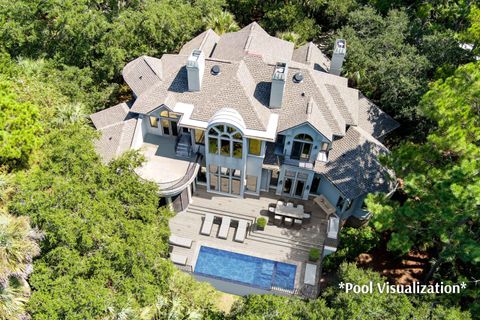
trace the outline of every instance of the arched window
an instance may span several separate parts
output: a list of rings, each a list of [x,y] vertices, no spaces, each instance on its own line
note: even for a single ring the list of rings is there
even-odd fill
[[[310,157],[312,149],[313,141],[312,137],[310,135],[306,134],[299,134],[294,137],[292,149],[291,154],[291,158],[297,160],[308,161]]]
[[[209,152],[213,154],[218,154],[229,157],[242,158],[243,150],[243,144],[242,135],[236,128],[226,125],[217,125],[209,128],[208,134]]]

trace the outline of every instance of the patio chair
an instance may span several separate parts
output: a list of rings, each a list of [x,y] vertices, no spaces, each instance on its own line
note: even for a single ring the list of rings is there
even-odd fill
[[[293,219],[288,217],[285,217],[284,220],[286,226],[291,226],[293,222]]]
[[[231,219],[230,217],[222,217],[222,221],[218,234],[218,238],[225,239],[227,239],[228,235],[230,229]]]
[[[246,237],[247,230],[248,226],[248,222],[245,220],[239,220],[234,239],[234,241],[243,243]]]
[[[293,207],[293,202],[287,202],[286,206],[289,207]]]
[[[203,235],[210,236],[211,231],[213,224],[214,217],[213,214],[207,213],[204,220],[201,231],[200,233]]]
[[[277,202],[277,206],[280,206],[285,205],[285,202],[282,200],[278,200]]]
[[[274,204],[269,204],[268,209],[269,213],[274,213],[276,208],[276,205]]]
[[[297,226],[301,226],[302,224],[302,220],[300,219],[294,219],[294,225]]]
[[[304,210],[304,206],[302,204],[298,204],[297,207],[299,209]]]
[[[311,217],[311,212],[304,212],[303,216],[303,220],[307,221],[306,222],[310,221]]]
[[[282,221],[282,216],[278,215],[275,215],[274,218],[274,224],[277,225],[281,225]]]
[[[187,264],[187,257],[183,255],[172,253],[171,255],[170,253],[170,258],[173,263],[176,264],[184,266]]]
[[[181,247],[190,248],[191,248],[192,244],[192,240],[187,238],[184,238],[179,236],[171,235],[169,238],[169,244]]]

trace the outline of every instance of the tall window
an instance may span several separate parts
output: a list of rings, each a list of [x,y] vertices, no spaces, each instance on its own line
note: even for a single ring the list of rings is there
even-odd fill
[[[294,137],[291,155],[291,158],[297,160],[308,161],[312,150],[313,140],[311,136],[307,134],[299,134]]]
[[[155,128],[159,128],[158,127],[159,118],[158,118],[154,116],[151,116],[149,117],[150,121],[150,126]]]
[[[254,139],[249,139],[249,154],[259,156],[261,153],[261,147],[262,143],[260,140]]]
[[[197,129],[195,129],[195,143],[200,145],[204,145],[205,141],[205,131]]]
[[[180,114],[172,112],[167,110],[164,110],[160,112],[160,116],[163,118],[167,118],[176,119],[180,118]]]
[[[240,195],[241,181],[241,172],[240,170],[217,166],[213,165],[209,165],[210,185],[210,190],[224,193],[236,195]]]
[[[241,133],[236,129],[232,127],[225,125],[217,125],[209,129],[208,136],[209,152],[213,154],[218,154],[229,157],[242,158],[243,148],[243,142]]]

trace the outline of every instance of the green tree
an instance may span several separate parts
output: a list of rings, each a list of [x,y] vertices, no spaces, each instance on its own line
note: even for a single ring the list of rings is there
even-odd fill
[[[476,6],[472,6],[470,13],[468,17],[470,24],[468,28],[461,36],[462,40],[469,44],[473,42],[474,48],[473,50],[476,55],[480,55],[480,8]]]
[[[166,259],[168,248],[168,218],[171,213],[158,207],[157,186],[152,183],[141,182],[133,170],[142,160],[134,154],[128,154],[106,167],[102,165],[92,145],[93,130],[77,124],[50,131],[42,150],[42,161],[28,172],[19,172],[16,177],[17,191],[9,205],[10,211],[18,215],[26,215],[46,234],[42,244],[42,256],[35,261],[31,282],[33,293],[29,303],[29,310],[35,318],[44,319],[69,318],[73,319],[96,318],[106,316],[107,310],[139,309],[155,302],[168,288],[167,283],[172,271],[171,263]]]
[[[471,319],[469,312],[462,312],[457,308],[447,308],[441,305],[433,307],[431,301],[435,301],[436,297],[432,296],[425,298],[418,299],[405,294],[384,294],[374,288],[378,285],[388,284],[385,278],[381,277],[378,273],[368,270],[364,270],[357,268],[354,264],[344,263],[339,267],[339,282],[355,284],[356,285],[370,285],[371,282],[374,287],[373,292],[368,294],[362,293],[346,292],[346,289],[338,289],[338,285],[327,289],[322,298],[326,300],[329,307],[335,310],[335,319],[367,319],[371,320],[378,319],[455,319],[459,320],[464,319]]]
[[[16,217],[6,213],[0,207],[0,319],[24,319],[26,312],[25,304],[28,300],[30,289],[26,280],[32,270],[32,258],[40,254],[40,248],[38,242],[41,238],[41,234],[36,230],[31,228],[28,217]]]
[[[426,278],[438,278],[442,280],[463,281],[480,272],[480,220],[479,216],[480,192],[479,166],[480,148],[478,144],[480,137],[480,113],[478,107],[480,87],[480,66],[478,62],[462,66],[449,78],[435,82],[428,93],[422,99],[422,112],[436,124],[436,128],[430,133],[425,144],[405,143],[393,151],[386,164],[395,169],[397,176],[402,179],[401,194],[402,201],[386,200],[378,196],[369,198],[369,209],[375,213],[375,228],[393,233],[387,247],[402,254],[414,248],[429,250],[433,255],[432,267]],[[464,294],[474,300],[479,296],[471,290]],[[470,305],[473,314],[479,310],[478,302]],[[464,296],[464,301],[470,300]]]
[[[39,116],[39,112],[38,107],[28,102],[19,102],[16,97],[12,92],[12,84],[3,80],[0,84],[0,166],[6,166],[11,169],[27,165],[29,160],[30,154],[35,150],[36,146],[40,143],[39,134],[42,128],[38,120]]]
[[[210,14],[206,19],[206,28],[210,28],[214,31],[219,35],[230,32],[234,32],[239,30],[239,26],[235,21],[234,17],[231,13],[223,10],[220,14],[216,13]]]
[[[424,56],[420,55],[415,47],[407,43],[409,20],[407,14],[403,11],[391,10],[385,18],[376,13],[374,9],[366,7],[349,13],[347,24],[339,30],[335,37],[347,38],[347,46],[348,56],[344,65],[344,74],[356,83],[357,87],[365,94],[375,102],[381,105],[384,110],[394,116],[410,119],[418,117],[416,107],[421,96],[426,90],[427,83],[426,72],[428,63]]]

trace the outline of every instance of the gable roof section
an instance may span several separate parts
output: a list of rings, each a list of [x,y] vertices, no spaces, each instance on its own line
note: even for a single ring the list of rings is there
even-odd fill
[[[125,103],[121,103],[114,106],[103,110],[89,116],[90,117],[94,125],[97,129],[101,129],[110,125],[116,124],[123,121],[127,118],[129,111],[129,106]]]
[[[92,121],[101,134],[100,138],[94,141],[95,147],[105,163],[113,159],[130,149],[134,134],[137,122],[137,118],[128,113],[128,106],[124,103],[115,106],[101,111],[91,115]]]
[[[373,192],[388,192],[393,189],[395,184],[393,172],[384,167],[380,162],[378,158],[380,155],[388,153],[388,149],[378,141],[361,128],[355,127],[350,127],[345,136],[334,142],[328,156],[329,162],[316,161],[314,169],[317,173],[323,174],[329,181],[333,183],[344,196],[350,199],[354,199],[363,194]]]
[[[364,96],[363,94],[359,93],[358,113],[359,117],[359,121],[358,126],[376,138],[380,138],[399,127],[399,123],[392,118]]]
[[[291,60],[295,61],[309,66],[315,70],[319,71],[328,72],[330,64],[330,59],[326,56],[323,53],[313,42],[309,42],[294,50]]]
[[[133,83],[135,93],[139,92],[132,106],[131,112],[146,114],[163,104],[172,108],[178,103],[194,105],[190,119],[207,122],[218,110],[226,107],[237,110],[244,118],[247,129],[264,130],[268,125],[270,117],[274,114],[278,115],[277,133],[308,122],[329,139],[333,140],[333,136],[345,136],[347,126],[360,126],[376,138],[395,128],[398,124],[359,94],[358,90],[348,87],[348,82],[346,78],[319,71],[314,67],[318,60],[325,66],[329,61],[315,44],[309,43],[295,50],[290,42],[282,51],[285,41],[270,36],[255,22],[237,32],[228,33],[220,37],[211,30],[205,31],[187,43],[182,49],[180,54],[164,54],[161,59],[142,57],[133,61],[126,66],[124,72],[128,84]],[[195,48],[206,48],[207,53],[212,48],[212,58],[206,58],[201,90],[197,92],[188,92],[186,64],[189,53]],[[276,61],[285,59],[289,66],[289,70],[285,85],[282,107],[278,109],[270,109],[269,104],[272,74]],[[299,83],[294,83],[292,78],[295,73],[301,73],[305,79]],[[214,76],[210,71],[213,65],[219,65],[221,73]],[[147,74],[140,81],[136,78],[140,74]]]
[[[294,50],[294,44],[290,42],[271,36],[255,22],[253,22],[237,32],[223,34],[218,41],[217,45],[212,55],[213,58],[238,61],[248,54],[254,54],[261,55],[267,63],[286,62],[290,61]]]
[[[150,88],[157,83],[162,80],[162,60],[155,58],[146,56],[142,56],[128,63],[124,68],[122,72],[122,75],[125,81],[129,86],[137,97]]]
[[[220,38],[212,29],[208,29],[186,43],[182,48],[179,53],[181,55],[190,55],[194,49],[199,49],[203,51],[206,57],[210,57],[214,50],[215,46]]]

